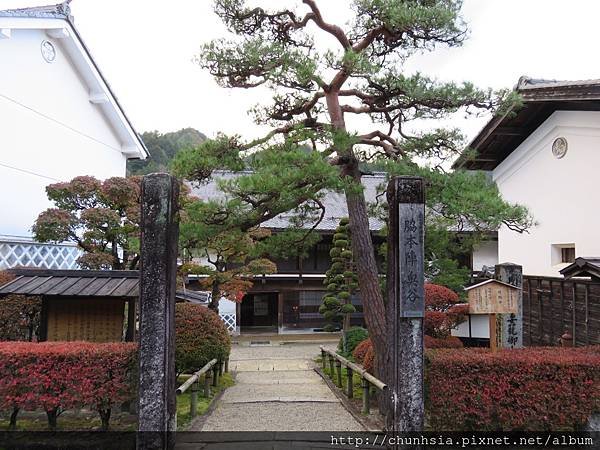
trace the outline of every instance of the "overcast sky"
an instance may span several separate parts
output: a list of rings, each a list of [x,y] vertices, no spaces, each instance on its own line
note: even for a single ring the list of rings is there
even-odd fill
[[[164,132],[192,126],[210,136],[220,131],[251,136],[261,134],[245,112],[250,106],[264,98],[264,93],[219,88],[209,75],[191,61],[202,42],[224,35],[226,31],[212,11],[212,0],[73,0],[71,6],[76,25],[99,65],[138,131],[158,130]],[[470,38],[462,48],[440,51],[414,60],[410,67],[443,80],[470,80],[482,87],[513,87],[521,75],[552,79],[577,79],[600,78],[600,59],[597,52],[597,44],[600,40],[600,2],[589,0],[464,0],[464,16],[470,27]],[[349,17],[348,0],[320,0],[326,20],[333,22],[344,21]],[[44,4],[44,0],[0,0],[0,7],[4,9]],[[485,122],[486,118],[461,121],[460,125],[468,136],[473,136]],[[263,4],[300,4],[300,0],[262,0]]]

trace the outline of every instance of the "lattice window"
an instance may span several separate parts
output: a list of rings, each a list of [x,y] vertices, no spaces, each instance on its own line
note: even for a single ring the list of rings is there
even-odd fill
[[[81,254],[81,250],[73,246],[44,244],[23,242],[0,242],[0,270],[21,266],[24,267],[33,267],[55,269],[78,269],[76,261]]]
[[[232,334],[236,332],[236,314],[234,313],[229,313],[225,314],[220,314],[220,316],[222,320],[226,326],[231,335]]]

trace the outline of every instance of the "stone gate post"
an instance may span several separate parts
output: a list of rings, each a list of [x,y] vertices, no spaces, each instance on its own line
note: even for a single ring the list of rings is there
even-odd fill
[[[156,173],[144,177],[142,182],[141,203],[141,250],[140,269],[139,336],[140,340],[139,359],[138,431],[142,432],[138,439],[138,448],[169,448],[169,432],[176,430],[174,335],[174,314],[178,244],[178,231],[177,211],[179,188],[178,181],[168,174]]]

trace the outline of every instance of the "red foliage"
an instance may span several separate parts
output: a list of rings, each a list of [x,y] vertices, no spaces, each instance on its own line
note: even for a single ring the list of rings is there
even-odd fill
[[[492,353],[487,349],[438,350],[427,352],[427,365],[426,376],[428,417],[432,428],[437,431],[448,430],[549,430],[572,429],[582,426],[591,414],[600,407],[600,347],[574,348],[531,348],[516,350],[508,350]]]
[[[369,337],[358,344],[352,354],[355,361],[371,373],[373,373],[374,353],[372,342]],[[434,338],[430,336],[424,335],[424,343],[426,348],[462,348],[463,346],[462,342],[459,338],[451,336],[447,338],[441,339]]]
[[[43,410],[55,419],[63,410],[87,405],[98,411],[106,428],[112,405],[132,399],[135,391],[132,390],[137,353],[137,345],[129,343],[125,344],[119,343],[99,344],[84,342],[29,343],[25,342],[0,342],[0,409],[15,408],[27,410]]]
[[[355,348],[352,354],[355,361],[359,364],[363,364],[368,349],[372,347],[372,343],[370,338],[367,338],[359,343]]]
[[[176,305],[175,318],[176,348],[175,355],[177,372],[182,373],[186,372],[191,373],[200,369],[214,358],[223,362],[228,356],[231,349],[231,340],[227,328],[217,313],[204,306],[191,303],[180,303]]]
[[[425,348],[433,349],[446,348],[463,348],[463,343],[458,337],[452,336],[442,339],[434,338],[425,334],[424,338],[424,342]]]
[[[374,349],[373,345],[370,345],[367,350],[365,356],[363,363],[363,365],[364,369],[368,371],[369,373],[374,374],[374,364],[375,356]]]
[[[429,283],[424,285],[425,291],[425,307],[424,330],[426,335],[440,339],[444,339],[450,336],[450,331],[465,319],[465,316],[468,312],[468,304],[462,304],[460,299],[456,293],[446,287]]]

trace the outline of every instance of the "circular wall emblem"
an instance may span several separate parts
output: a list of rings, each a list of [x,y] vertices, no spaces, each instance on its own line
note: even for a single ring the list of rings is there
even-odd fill
[[[51,63],[56,59],[56,51],[54,45],[50,42],[46,40],[44,40],[41,44],[41,52],[43,57],[46,62]]]
[[[567,152],[568,146],[567,140],[563,137],[558,137],[560,138],[555,139],[552,145],[552,152],[554,156],[558,159],[560,159],[564,157]]]

